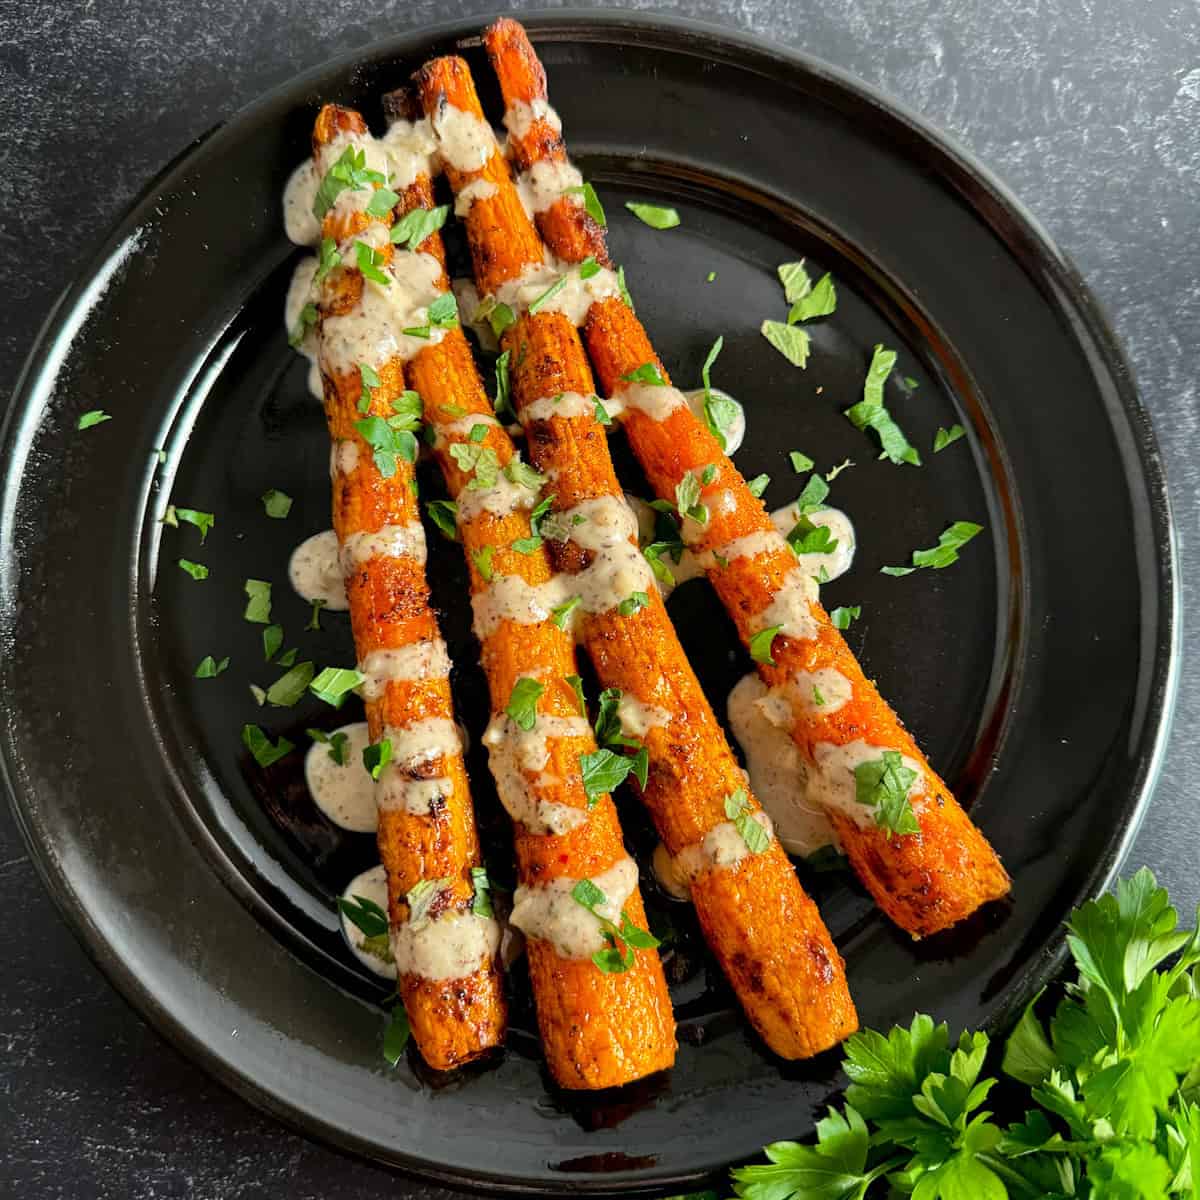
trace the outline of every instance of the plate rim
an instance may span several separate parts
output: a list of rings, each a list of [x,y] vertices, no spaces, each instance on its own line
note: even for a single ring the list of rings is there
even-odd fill
[[[1181,591],[1175,531],[1163,462],[1149,413],[1142,403],[1132,367],[1108,317],[1087,282],[1030,209],[962,143],[898,99],[846,70],[808,53],[771,42],[762,36],[708,21],[662,13],[573,7],[517,13],[535,41],[583,40],[641,44],[676,51],[718,53],[734,65],[784,76],[800,75],[866,104],[874,119],[900,128],[931,151],[934,171],[952,186],[1041,291],[1053,291],[1055,308],[1076,317],[1075,343],[1089,342],[1099,356],[1090,372],[1112,382],[1116,406],[1104,406],[1105,421],[1117,431],[1122,418],[1131,443],[1123,457],[1141,473],[1123,480],[1139,484],[1145,494],[1131,494],[1131,508],[1147,513],[1157,572],[1142,593],[1154,601],[1159,624],[1135,775],[1130,784],[1131,817],[1078,888],[1078,900],[1108,888],[1129,853],[1159,778],[1172,725],[1179,676]],[[19,789],[15,746],[7,720],[0,728],[0,781],[34,867],[77,942],[114,988],[153,1029],[222,1084],[295,1131],[427,1180],[496,1194],[547,1190],[530,1182],[458,1171],[398,1151],[383,1161],[350,1134],[308,1113],[298,1113],[251,1077],[226,1064],[165,1007],[98,928],[39,833],[31,798]],[[0,427],[0,464],[16,459],[31,390],[46,365],[47,351],[64,330],[98,267],[105,263],[177,171],[210,142],[308,89],[326,76],[367,60],[412,55],[419,46],[452,39],[463,48],[478,44],[480,30],[493,18],[482,15],[417,27],[360,43],[276,84],[191,140],[141,187],[56,296],[24,360]],[[557,1189],[560,1194],[640,1193],[670,1187],[673,1181],[626,1179],[620,1171],[581,1186],[564,1176]],[[1062,939],[1026,969],[1028,997],[1064,962],[1067,947]],[[0,633],[9,616],[8,597],[16,577],[7,554],[0,553]],[[9,509],[12,477],[6,468],[7,485],[0,489],[0,517]],[[0,526],[0,552],[7,547],[11,530]]]

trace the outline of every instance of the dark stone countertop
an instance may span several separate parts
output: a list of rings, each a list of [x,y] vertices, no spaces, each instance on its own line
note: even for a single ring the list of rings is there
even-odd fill
[[[1115,324],[1135,367],[1166,458],[1179,540],[1185,604],[1200,590],[1200,462],[1192,450],[1200,435],[1195,363],[1188,348],[1200,327],[1200,271],[1194,250],[1200,163],[1200,27],[1188,0],[961,0],[850,0],[824,5],[777,0],[684,0],[658,4],[632,0],[632,6],[698,16],[755,32],[823,57],[893,94],[966,144],[1012,186],[1081,269]],[[372,8],[350,0],[95,0],[27,0],[0,5],[0,214],[6,318],[0,330],[0,380],[7,391],[50,304],[104,230],[146,180],[195,136],[292,74],[387,32],[495,9],[474,0],[417,1],[366,19]],[[120,999],[84,957],[44,893],[7,812],[0,816],[0,961],[0,1192],[27,1197],[291,1197],[445,1197],[453,1195],[347,1159],[281,1128],[211,1081],[158,1038]],[[1187,635],[1176,721],[1157,795],[1130,862],[1151,864],[1186,913],[1200,897],[1195,819],[1200,753],[1190,734],[1200,723],[1200,659],[1187,660]]]

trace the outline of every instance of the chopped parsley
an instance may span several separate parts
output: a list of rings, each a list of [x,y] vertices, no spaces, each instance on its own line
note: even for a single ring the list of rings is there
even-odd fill
[[[381,476],[386,479],[395,476],[399,459],[410,463],[415,462],[417,451],[417,441],[412,431],[394,429],[387,419],[379,416],[371,416],[354,422],[354,428],[371,448],[374,463]]]
[[[825,699],[818,686],[815,683],[812,688],[812,697],[814,705],[818,707],[823,707],[825,703]]]
[[[359,363],[361,383],[361,391],[357,406],[358,412],[366,414],[370,409],[374,395],[374,389],[381,387],[381,381],[375,369],[366,363]]]
[[[883,403],[884,385],[895,364],[896,352],[877,343],[864,383],[863,399],[845,410],[845,415],[857,429],[873,429],[879,437],[882,449],[881,456],[896,464],[922,465],[919,453],[909,442]]]
[[[311,328],[316,325],[318,318],[318,311],[315,303],[309,302],[302,307],[297,323],[289,333],[288,341],[291,347],[296,348],[302,344]]]
[[[641,609],[649,605],[649,598],[646,592],[640,591],[634,591],[617,605],[618,614],[623,617],[629,617]]]
[[[789,533],[786,539],[789,545],[797,556],[812,554],[829,554],[835,551],[839,543],[832,535],[828,527],[815,523],[803,514],[797,523]]]
[[[492,559],[496,548],[491,545],[485,545],[469,552],[472,562],[482,579],[486,582],[490,582],[493,577]]]
[[[600,692],[597,715],[594,725],[594,731],[597,743],[602,746],[636,748],[642,745],[636,739],[626,736],[623,732],[619,716],[619,707],[624,692],[620,688],[607,688]]]
[[[787,321],[789,325],[828,315],[835,311],[837,302],[836,293],[830,274],[827,273],[808,291],[794,302],[788,314]]]
[[[698,524],[705,525],[709,519],[709,510],[700,502],[701,486],[693,472],[689,470],[675,487],[675,507],[680,519],[690,518]]]
[[[384,185],[374,192],[366,208],[366,213],[370,216],[378,218],[386,217],[400,200],[399,194]]]
[[[334,708],[339,708],[349,692],[363,683],[366,677],[355,669],[339,668],[325,668],[307,685],[312,694]]]
[[[774,640],[782,629],[783,625],[775,625],[763,629],[752,635],[749,641],[749,651],[753,661],[773,666],[777,664],[771,654]]]
[[[406,900],[409,908],[408,925],[414,930],[422,928],[432,920],[430,910],[438,896],[450,886],[451,881],[447,876],[435,879],[422,879],[407,893]]]
[[[215,514],[173,505],[169,505],[167,511],[162,519],[162,523],[177,527],[180,520],[192,525],[200,531],[202,545],[205,541],[208,533],[215,523]]]
[[[275,519],[284,519],[289,515],[293,502],[292,498],[283,492],[273,488],[265,492],[261,497],[265,512],[268,517]]]
[[[829,616],[835,628],[842,630],[849,628],[850,624],[861,616],[861,606],[844,606],[833,609]]]
[[[505,710],[507,714],[519,728],[525,731],[531,731],[536,723],[537,702],[545,692],[545,686],[532,677],[521,677],[515,683]]]
[[[843,472],[855,465],[853,461],[847,458],[828,471],[824,477],[827,483],[832,483]]]
[[[364,766],[374,780],[378,780],[384,768],[391,760],[392,750],[390,739],[384,738],[377,743],[369,744],[363,748],[362,757]]]
[[[513,483],[537,492],[546,481],[546,477],[530,465],[522,461],[518,454],[514,454],[503,469],[505,476]]]
[[[390,1011],[384,1029],[382,1051],[384,1059],[392,1066],[396,1066],[403,1054],[411,1034],[410,1022],[402,1002],[398,1002]]]
[[[313,213],[318,220],[323,218],[343,190],[360,190],[371,184],[385,185],[386,179],[380,172],[366,168],[366,150],[348,145],[337,161],[329,168],[319,185],[314,198]]]
[[[680,218],[678,213],[674,208],[664,207],[649,204],[633,202],[626,202],[625,207],[647,225],[657,230],[665,230],[676,227],[680,224]]]
[[[581,604],[582,600],[580,596],[574,596],[551,609],[551,621],[561,630],[566,630],[569,625],[572,613]]]
[[[654,949],[660,944],[657,938],[633,924],[626,912],[622,911],[619,927],[597,910],[608,901],[605,894],[590,878],[577,881],[571,892],[572,898],[600,922],[607,947],[591,955],[593,963],[604,973],[621,973],[633,967],[635,949]]]
[[[421,426],[422,410],[422,400],[418,392],[406,388],[399,397],[390,400],[392,415],[387,418],[388,424],[394,429],[404,432],[414,432]]]
[[[793,450],[789,454],[789,459],[793,470],[797,475],[812,470],[815,464],[813,459],[801,452]]]
[[[245,724],[242,733],[242,741],[260,767],[266,768],[283,758],[294,749],[294,745],[282,736],[273,744],[270,739],[259,726],[252,724]]]
[[[529,303],[528,308],[529,315],[535,314],[551,299],[566,287],[568,280],[567,275],[562,275],[542,293]]]
[[[203,658],[195,669],[194,677],[198,679],[209,678],[214,678],[226,670],[231,662],[230,657],[224,657],[218,662],[209,654]]]
[[[506,350],[498,356],[495,365],[495,391],[494,412],[497,418],[502,420],[506,417],[516,420],[516,414],[512,403],[509,370],[511,351]]]
[[[377,250],[368,243],[358,240],[355,244],[356,265],[364,278],[385,286],[390,286],[391,278],[381,269],[387,265],[387,260],[382,250]]]
[[[767,341],[793,365],[804,368],[808,359],[810,348],[809,334],[801,328],[772,320],[764,320],[760,327],[760,331]]]
[[[458,541],[457,526],[457,506],[455,502],[447,500],[436,500],[426,503],[426,510],[430,519],[446,539],[450,541]]]
[[[473,888],[472,913],[476,916],[483,918],[493,918],[494,912],[490,894],[491,886],[486,868],[482,866],[475,866],[470,869],[471,880]]]
[[[764,473],[757,476],[747,482],[747,487],[751,494],[757,498],[761,498],[770,482],[770,476]]]
[[[777,273],[785,292],[785,298],[790,305],[797,302],[810,292],[812,284],[802,259],[801,261],[780,264],[777,268]]]
[[[632,312],[636,311],[635,306],[627,286],[623,266],[618,266],[617,275],[618,288],[623,301]]]
[[[466,485],[468,490],[479,490],[494,487],[499,479],[499,463],[496,453],[492,448],[476,444],[466,443],[454,443],[449,448],[450,457],[464,474],[473,474],[474,478]]]
[[[717,272],[711,270],[706,277],[706,282],[711,283],[715,281],[717,277]]]
[[[589,182],[585,182],[581,185],[564,189],[564,195],[577,194],[582,196],[584,208],[588,215],[602,228],[606,228],[607,224],[606,215],[593,185]]]
[[[410,249],[416,250],[428,237],[439,230],[444,224],[449,212],[449,205],[444,205],[432,209],[416,208],[410,211],[394,224],[390,232],[390,240],[394,245],[401,246],[408,245]]]
[[[270,662],[282,647],[284,632],[282,626],[277,624],[272,624],[265,627],[262,631],[262,638],[264,657],[265,661]]]
[[[644,745],[635,756],[627,756],[602,747],[593,753],[580,755],[580,762],[583,783],[590,807],[594,805],[604,793],[610,793],[632,773],[644,788],[646,784],[648,765],[648,753]]]
[[[881,573],[897,577],[907,575],[920,568],[944,569],[958,560],[958,550],[982,531],[983,527],[972,522],[956,521],[940,534],[937,546],[927,549],[918,549],[913,552],[911,558],[912,565],[907,567],[881,567]]]
[[[576,698],[581,716],[587,717],[586,702],[583,689],[582,680],[579,675],[573,674],[564,677],[564,681],[572,688]]]
[[[326,600],[322,598],[315,598],[310,601],[311,607],[311,612],[309,621],[306,627],[306,631],[321,631],[320,616],[320,612],[326,605]]]
[[[345,732],[339,731],[329,734],[322,730],[314,728],[310,728],[305,731],[311,739],[315,742],[327,745],[329,758],[337,765],[346,766],[348,759],[347,752],[348,736]]]
[[[381,907],[368,898],[356,895],[350,899],[339,897],[337,903],[338,908],[366,938],[386,936],[389,928],[388,916]]]
[[[723,347],[723,337],[719,336],[710,348],[701,369],[701,375],[704,391],[704,414],[706,425],[717,440],[722,450],[726,449],[727,443],[725,434],[737,418],[738,404],[723,393],[713,391],[710,378],[711,370]]]
[[[180,568],[188,574],[195,580],[202,581],[208,578],[209,574],[209,570],[207,566],[181,557],[177,562]]]
[[[303,662],[293,667],[277,680],[267,689],[266,698],[268,703],[276,707],[292,707],[303,697],[315,672],[315,668],[313,662]]]
[[[658,366],[655,362],[651,361],[643,364],[621,377],[623,381],[640,383],[657,386],[666,386],[666,382],[662,375]]]
[[[317,269],[314,275],[313,283],[320,283],[329,272],[342,264],[336,241],[332,238],[322,238],[319,251],[319,257]]]
[[[941,427],[936,430],[933,446],[933,452],[938,453],[966,435],[963,425],[955,424],[948,429]]]
[[[601,269],[594,256],[588,255],[578,266],[578,273],[581,280],[585,280],[594,277]]]
[[[746,789],[739,789],[724,798],[724,809],[727,819],[731,821],[749,850],[755,854],[761,854],[769,848],[771,839],[766,830],[753,816]]]
[[[854,767],[856,798],[858,803],[875,809],[876,825],[895,835],[917,834],[921,831],[909,800],[909,792],[917,777],[917,772],[904,765],[899,751],[884,750],[880,759],[863,762]]]

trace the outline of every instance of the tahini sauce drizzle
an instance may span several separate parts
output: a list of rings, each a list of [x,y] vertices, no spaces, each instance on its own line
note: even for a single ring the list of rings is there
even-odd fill
[[[341,765],[332,758],[329,745],[315,741],[308,750],[305,759],[305,777],[308,789],[315,803],[332,822],[342,828],[355,832],[374,832],[378,825],[374,782],[363,764],[362,751],[369,743],[367,722],[356,722],[343,726],[333,732],[345,734],[347,739],[343,746]]]
[[[331,529],[311,536],[301,543],[291,555],[288,571],[291,584],[296,592],[309,603],[321,599],[327,611],[346,611],[349,606],[341,568],[339,547],[336,533]]]
[[[364,948],[366,937],[358,927],[343,913],[341,917],[341,928],[348,945],[357,958],[372,972],[388,979],[395,979],[397,975],[395,963],[391,956],[390,939],[386,951],[388,957],[384,959]],[[358,895],[377,904],[384,912],[388,912],[388,900],[386,874],[383,865],[379,864],[363,872],[350,881],[341,895],[349,901]]]
[[[405,923],[391,930],[392,951],[398,971],[405,975],[416,975],[429,980],[459,979],[474,973],[495,957],[500,941],[500,926],[494,919],[477,916],[469,910],[461,911],[447,910],[415,925]]]
[[[539,885],[517,887],[510,921],[528,937],[550,942],[560,957],[571,959],[586,958],[604,948],[605,942],[600,921],[572,897],[571,893],[579,879],[560,877]],[[619,925],[623,907],[637,886],[639,869],[631,858],[623,857],[602,873],[592,876],[592,881],[606,896],[605,902],[597,907],[597,911],[609,920]]]

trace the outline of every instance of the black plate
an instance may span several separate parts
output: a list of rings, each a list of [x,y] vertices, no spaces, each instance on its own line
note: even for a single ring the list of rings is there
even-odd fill
[[[303,744],[302,727],[331,717],[316,702],[288,712],[256,709],[245,684],[270,680],[254,627],[241,621],[243,577],[271,578],[290,641],[323,664],[352,661],[345,619],[326,616],[323,634],[300,633],[308,611],[285,584],[291,545],[328,524],[327,448],[321,415],[280,327],[284,289],[295,254],[280,229],[279,189],[305,151],[316,104],[338,98],[378,119],[378,94],[478,27],[474,24],[396,39],[332,63],[275,92],[187,151],[153,183],[59,304],[32,355],[4,434],[0,567],[5,769],[19,819],[53,895],[114,983],[170,1038],[242,1093],[319,1137],[445,1180],[540,1191],[629,1193],[693,1180],[778,1138],[802,1134],[839,1084],[836,1053],[797,1067],[775,1062],[747,1032],[678,907],[671,962],[683,1044],[673,1073],[616,1097],[566,1097],[548,1088],[518,971],[513,1034],[501,1063],[448,1081],[430,1081],[412,1060],[391,1072],[379,1060],[381,987],[353,966],[338,937],[330,897],[372,854],[370,838],[339,835],[316,816],[287,766],[265,779],[240,754],[239,726],[257,720]],[[855,459],[833,488],[861,536],[856,569],[826,590],[829,603],[864,606],[850,642],[996,845],[1015,878],[1014,898],[952,933],[915,946],[881,919],[846,878],[806,875],[843,950],[864,1024],[887,1025],[923,1008],[959,1027],[1001,1020],[1055,968],[1063,915],[1113,876],[1152,782],[1168,714],[1175,621],[1169,516],[1157,453],[1125,365],[1089,294],[1031,220],[990,176],[910,115],[826,66],[741,37],[660,19],[556,14],[530,20],[575,155],[608,204],[614,250],[673,374],[692,380],[714,336],[726,335],[715,379],[747,403],[751,436],[738,458],[746,473],[772,472],[772,505],[798,490],[784,452],[801,448],[824,466]],[[784,314],[773,265],[802,255],[837,277],[838,315],[817,327],[808,371],[790,368],[757,334],[760,320]],[[896,345],[916,391],[892,390],[889,403],[927,459],[922,470],[883,464],[839,412],[858,396],[871,345]],[[672,599],[681,633],[716,703],[745,666],[723,614],[700,583]],[[464,719],[477,735],[486,714],[453,547],[433,556]],[[957,519],[980,520],[988,529],[950,570],[894,579],[877,574]],[[218,513],[210,540],[155,524],[167,499]],[[632,197],[676,204],[683,227],[662,234],[635,223],[620,203]],[[492,856],[502,866],[505,846],[486,772],[476,757],[472,773]],[[297,498],[287,522],[267,521],[257,497],[273,485]],[[928,452],[935,428],[960,420],[972,436],[935,457]],[[218,681],[193,681],[191,668],[206,653],[234,657]],[[173,565],[179,555],[208,562],[212,577],[196,584]],[[99,406],[115,419],[80,435],[76,416]],[[645,821],[626,799],[630,840],[645,847]],[[495,101],[478,48],[470,48],[487,101]]]

